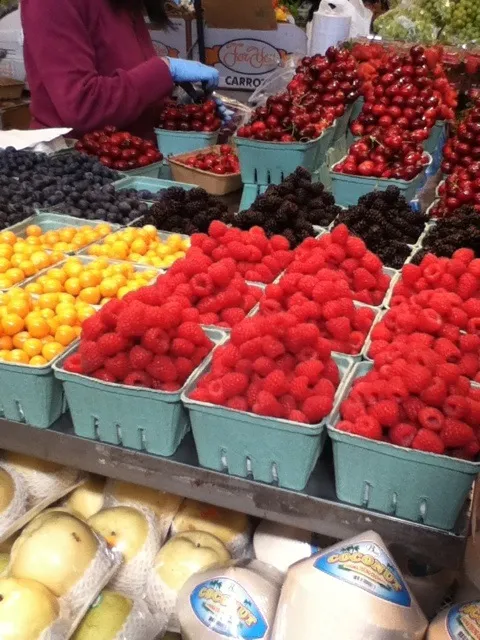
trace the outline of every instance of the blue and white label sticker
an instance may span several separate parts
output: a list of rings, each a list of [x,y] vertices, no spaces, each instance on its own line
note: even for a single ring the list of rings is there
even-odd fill
[[[326,553],[319,557],[314,564],[315,568],[342,581],[368,592],[377,597],[397,605],[407,607],[411,606],[411,598],[407,587],[398,570],[386,552],[374,542],[363,541],[353,545],[347,545]]]
[[[456,605],[449,610],[446,621],[447,631],[451,640],[480,640],[480,602],[471,602]]]
[[[213,631],[226,638],[250,640],[261,640],[266,636],[268,629],[268,623],[259,608],[244,588],[233,580],[222,577],[199,584],[190,595],[190,604],[195,614],[202,624]]]

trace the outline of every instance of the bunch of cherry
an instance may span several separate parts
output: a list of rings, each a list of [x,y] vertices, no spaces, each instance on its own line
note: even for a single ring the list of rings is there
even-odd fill
[[[352,175],[409,181],[416,177],[430,160],[430,156],[424,152],[422,145],[414,140],[411,132],[406,131],[396,124],[385,130],[377,128],[372,136],[365,136],[351,145],[347,156],[333,167],[334,172]]]
[[[266,105],[256,108],[248,124],[239,128],[237,135],[241,137],[267,141],[276,141],[285,143],[311,140],[319,137],[326,128],[332,125],[335,119],[343,115],[346,105],[356,100],[359,94],[360,82],[356,69],[356,62],[350,52],[330,47],[324,56],[318,55],[303,58],[296,70],[296,74],[283,93],[268,97]]]
[[[181,163],[187,166],[216,174],[216,175],[235,174],[240,173],[240,163],[233,147],[227,144],[223,144],[218,147],[213,148],[193,154],[181,160]]]
[[[123,171],[144,167],[163,159],[163,155],[159,152],[154,143],[126,132],[119,131],[113,126],[108,126],[103,129],[87,134],[76,143],[75,147],[77,151],[98,157],[102,164],[112,169]]]
[[[222,122],[219,116],[216,102],[212,99],[208,99],[202,103],[190,104],[182,104],[178,103],[173,99],[167,99],[164,104],[164,108],[160,116],[159,124],[159,128],[167,130],[176,131],[213,132],[220,129]]]
[[[480,99],[478,99],[474,106],[468,111],[464,119],[458,126],[455,135],[450,138],[445,145],[443,151],[444,160],[441,166],[443,173],[447,174],[451,174],[459,168],[470,168],[473,162],[480,161]]]
[[[365,90],[365,101],[361,113],[351,126],[352,133],[356,136],[370,134],[378,126],[387,128],[394,124],[405,130],[412,131],[412,140],[421,143],[427,139],[430,131],[438,119],[454,118],[454,112],[442,99],[442,91],[436,87],[439,82],[444,83],[445,79],[437,79],[428,66],[424,48],[418,45],[411,48],[407,55],[392,54],[378,70],[378,74]]]

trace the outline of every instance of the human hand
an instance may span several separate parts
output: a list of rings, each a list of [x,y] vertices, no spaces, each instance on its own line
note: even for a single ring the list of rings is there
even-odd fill
[[[231,121],[234,114],[234,112],[226,107],[220,97],[214,96],[213,100],[214,99],[217,105],[217,111],[219,116],[224,123],[227,123]]]
[[[208,90],[213,90],[218,86],[219,78],[219,72],[214,68],[195,61],[173,58],[167,58],[171,74],[174,82],[178,84],[184,82],[200,82],[204,83]]]

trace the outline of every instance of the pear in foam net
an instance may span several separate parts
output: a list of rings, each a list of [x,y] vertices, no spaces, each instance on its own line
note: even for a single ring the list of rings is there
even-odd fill
[[[88,519],[102,509],[104,505],[104,496],[105,478],[93,475],[88,477],[85,483],[78,487],[70,494],[65,502],[65,507],[73,513],[85,519]]]
[[[426,636],[426,640],[477,640],[480,636],[480,601],[469,601],[471,602],[458,603],[442,611],[437,616],[431,623]]]
[[[5,463],[7,467],[17,472],[24,479],[28,493],[28,506],[31,507],[46,499],[51,499],[73,484],[78,476],[78,471],[76,470],[21,454],[6,452]]]
[[[20,475],[10,469],[0,466],[0,536],[6,535],[9,528],[27,511],[28,498],[28,494],[23,480]]]
[[[67,595],[80,583],[95,559],[99,546],[99,541],[90,527],[82,520],[64,511],[58,510],[49,510],[36,517],[23,531],[12,547],[9,573],[12,577],[36,580],[48,588],[58,597]]]
[[[153,518],[149,515],[131,507],[113,507],[100,511],[87,521],[93,529],[106,540],[107,544],[122,554],[124,562],[108,586],[113,590],[118,590],[134,598],[142,596],[148,572],[160,547],[160,539]]]
[[[43,640],[46,630],[57,621],[60,613],[60,607],[57,598],[43,585],[33,580],[10,578],[0,578],[0,639],[5,640]]]
[[[106,507],[117,506],[130,506],[153,514],[156,520],[159,533],[162,541],[166,539],[173,520],[184,498],[178,496],[150,488],[137,485],[116,480],[108,480],[106,485],[105,492]]]
[[[428,623],[399,569],[382,540],[375,532],[369,531],[346,541],[342,541],[309,558],[297,563],[290,568],[283,586],[271,638],[275,640],[310,640],[312,628],[321,620],[321,637],[326,639],[357,640],[423,640]]]
[[[193,575],[203,570],[216,566],[222,566],[231,560],[230,554],[220,540],[208,533],[199,531],[182,532],[169,539],[156,556],[153,568],[150,570],[147,582],[147,601],[152,611],[162,611],[168,621],[168,628],[173,629],[179,629],[178,620],[175,613],[175,607],[178,595],[185,582]]]
[[[90,608],[72,637],[72,640],[151,640],[153,628],[152,618],[145,603],[138,601],[134,602],[131,598],[117,592],[104,590]]]
[[[8,553],[4,553],[0,552],[0,575],[2,575],[6,570],[8,566],[10,558],[10,554]]]
[[[250,522],[247,515],[226,509],[187,499],[182,504],[172,523],[171,536],[188,531],[204,531],[215,536],[223,543],[234,558],[240,558],[244,556],[250,542]]]

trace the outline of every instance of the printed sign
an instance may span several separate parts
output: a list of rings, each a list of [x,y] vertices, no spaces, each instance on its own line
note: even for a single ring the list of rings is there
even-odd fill
[[[451,608],[447,616],[446,624],[449,637],[453,640],[480,640],[480,602],[471,602],[457,605]]]

